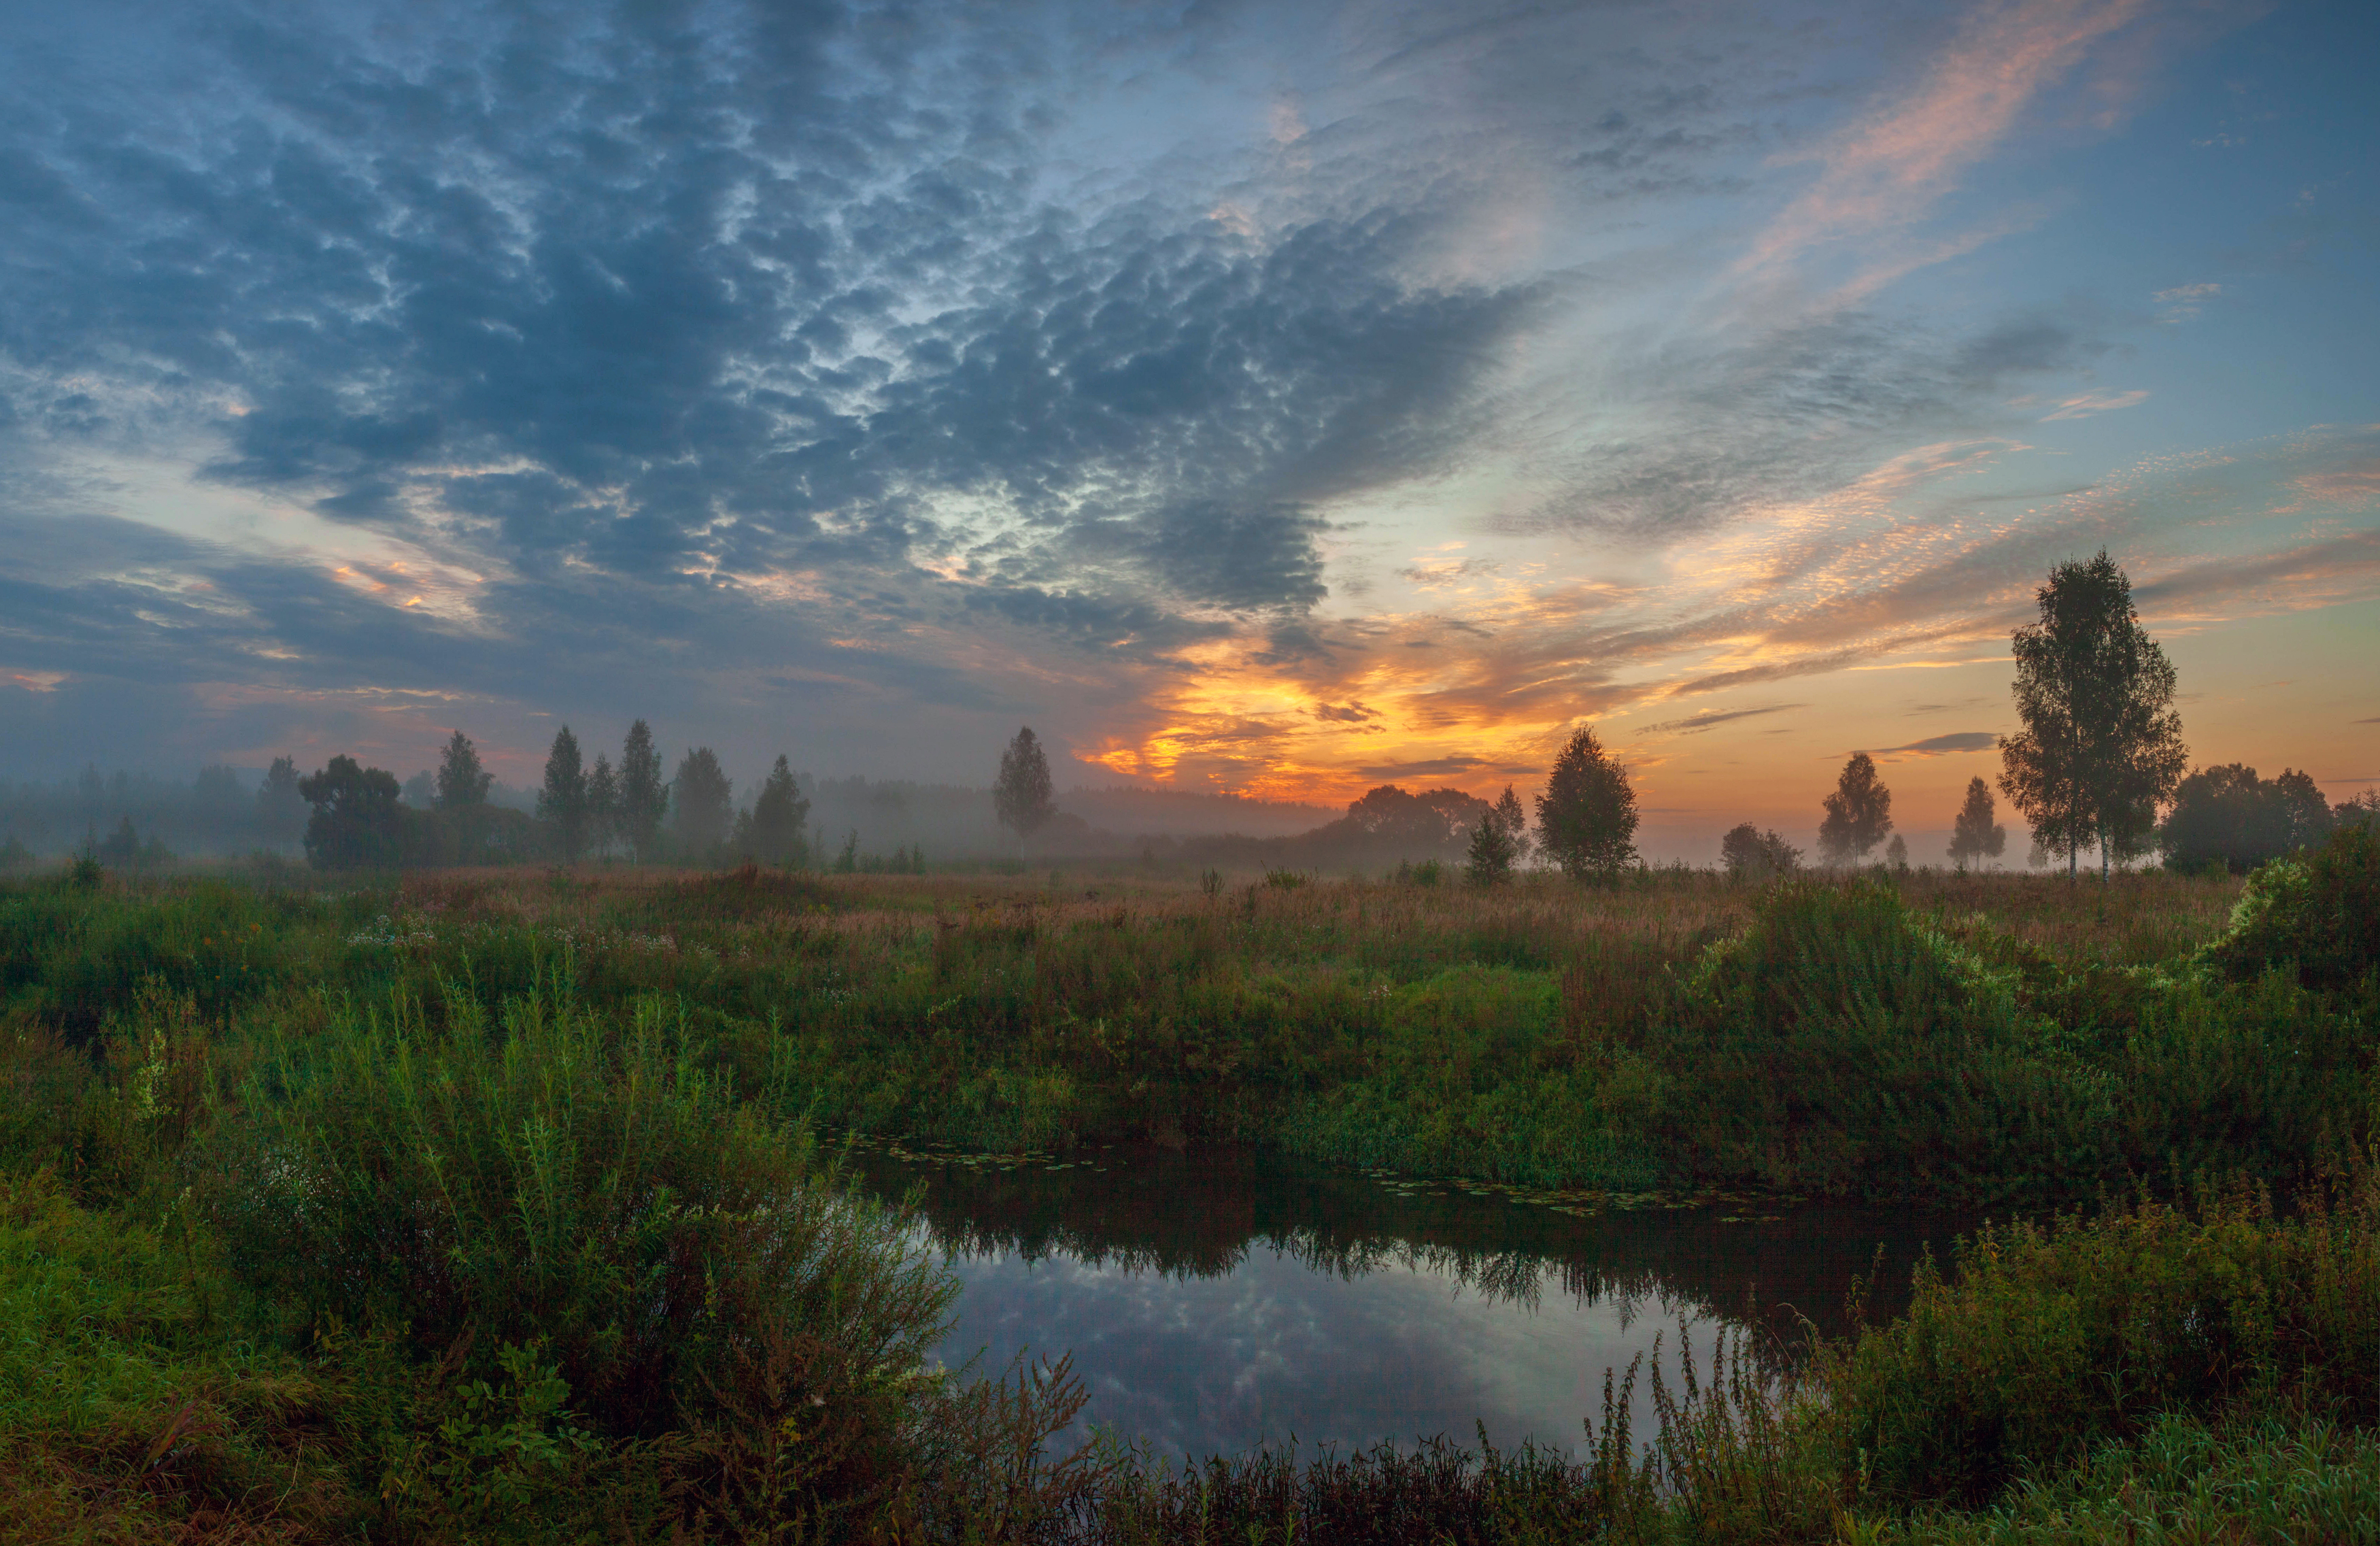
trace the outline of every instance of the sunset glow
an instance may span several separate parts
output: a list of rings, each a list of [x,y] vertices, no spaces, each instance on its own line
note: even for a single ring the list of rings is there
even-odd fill
[[[2007,641],[2050,565],[2107,546],[2178,664],[2194,759],[2307,768],[2336,800],[2380,781],[2380,381],[2368,9],[2010,0],[1939,6],[1432,12],[1380,6],[957,8],[890,39],[865,6],[794,22],[735,4],[684,16],[330,6],[215,30],[161,9],[13,16],[0,232],[0,715],[12,776],[355,750],[409,773],[459,724],[506,779],[528,780],[558,721],[607,746],[639,714],[674,748],[710,743],[742,780],[783,750],[803,770],[986,783],[1005,736],[1031,723],[1058,754],[1059,784],[1118,782],[1339,804],[1380,783],[1529,792],[1571,729],[1590,721],[1639,780],[1649,854],[1706,859],[1740,819],[1805,834],[1844,756],[1876,752],[1924,853],[2010,722]]]

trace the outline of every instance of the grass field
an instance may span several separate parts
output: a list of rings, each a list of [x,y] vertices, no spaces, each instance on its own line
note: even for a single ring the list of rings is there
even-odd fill
[[[2257,1518],[2371,1518],[2375,1331],[2374,843],[2350,834],[2313,861],[2239,882],[2147,873],[2100,885],[2033,876],[1900,875],[1752,887],[1683,871],[1596,890],[1536,878],[1506,887],[1080,870],[965,877],[509,870],[355,882],[289,872],[144,880],[51,875],[0,888],[0,1540],[1086,1539],[1817,1539],[2258,1532]],[[1185,1475],[1127,1453],[1042,1454],[1080,1397],[1062,1371],[965,1383],[918,1373],[954,1292],[904,1214],[840,1184],[830,1151],[845,1130],[1002,1150],[1130,1139],[1268,1145],[1322,1160],[1569,1187],[1764,1187],[1792,1194],[1988,1203],[2045,1222],[1977,1242],[1898,1320],[1818,1351],[1789,1387],[1752,1359],[1675,1394],[1651,1449],[1615,1434],[1590,1463],[1453,1449],[1305,1465],[1256,1455]]]

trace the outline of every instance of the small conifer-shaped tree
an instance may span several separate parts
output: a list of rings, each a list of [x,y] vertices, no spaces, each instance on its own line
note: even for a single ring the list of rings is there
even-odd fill
[[[565,724],[559,730],[550,750],[538,799],[538,818],[548,824],[554,847],[565,863],[577,863],[587,837],[588,795],[585,771],[577,740]]]
[[[2006,847],[2006,828],[1996,822],[1996,802],[1987,784],[1980,775],[1971,779],[1962,806],[1954,819],[1953,835],[1949,849],[1949,858],[1961,870],[1986,858],[1998,858]]]
[[[1479,817],[1471,833],[1467,851],[1466,878],[1475,885],[1488,886],[1509,880],[1516,856],[1516,846],[1511,832],[1493,807]]]
[[[623,756],[618,769],[620,835],[638,862],[645,862],[655,857],[671,792],[663,777],[662,762],[648,723],[640,717],[632,724],[624,742]]]
[[[803,832],[810,804],[801,794],[786,757],[780,754],[756,798],[750,815],[750,855],[761,863],[795,864],[803,858],[804,842]]]
[[[607,755],[600,754],[587,778],[587,845],[591,851],[601,855],[608,853],[611,846],[620,835],[621,804],[619,781]]]
[[[1022,727],[1002,753],[999,774],[993,789],[994,807],[999,822],[1016,834],[1021,842],[1028,838],[1055,814],[1051,774],[1045,752],[1030,727]]]

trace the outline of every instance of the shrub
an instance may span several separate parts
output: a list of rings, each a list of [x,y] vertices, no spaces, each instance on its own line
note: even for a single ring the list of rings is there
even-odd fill
[[[770,1126],[711,1076],[658,1004],[638,1003],[624,1025],[589,1012],[553,982],[506,1002],[493,1024],[467,996],[450,996],[441,1034],[401,999],[384,1015],[345,1010],[311,1040],[279,1039],[259,1057],[237,1119],[217,1127],[212,1206],[234,1272],[326,1323],[395,1329],[416,1357],[518,1382],[523,1369],[494,1367],[504,1347],[534,1347],[602,1439],[648,1440],[674,1431],[685,1483],[714,1516],[766,1495],[797,1516],[882,1492],[914,1444],[931,1388],[922,1364],[956,1288],[910,1238],[908,1215],[839,1190],[801,1136]]]
[[[2010,984],[1970,952],[1910,914],[1895,889],[1876,881],[1794,881],[1779,885],[1765,898],[1750,929],[1706,950],[1688,979],[1690,995],[1728,1027],[1780,1037],[1805,1031],[1878,1034],[1889,1029],[1918,1040],[2008,1028],[2015,1012]]]
[[[1647,1114],[1681,1149],[1680,1158],[1704,1173],[1828,1191],[2032,1187],[2063,1173],[2095,1175],[2105,1157],[2092,1126],[2072,1105],[2078,1091],[2025,1053],[2036,1027],[2018,1007],[2013,980],[1907,911],[1893,888],[1878,881],[1786,881],[1767,894],[1749,929],[1707,949],[1683,982],[1676,1013],[1657,1017],[1646,1047],[1670,1076],[1665,1114]],[[2079,1136],[2082,1151],[2060,1146]]]
[[[2339,1207],[2314,1205],[2303,1217],[2277,1221],[2257,1197],[2236,1193],[2189,1211],[2152,1204],[2094,1221],[1986,1227],[1963,1247],[1949,1279],[1921,1265],[1907,1315],[1821,1353],[1815,1373],[1828,1394],[1819,1426],[1842,1474],[1864,1470],[1877,1491],[1891,1500],[1984,1501],[2019,1475],[2082,1460],[2100,1443],[2134,1436],[2158,1414],[2217,1415],[2238,1405],[2325,1409],[2368,1424],[2380,1411],[2370,1370],[2380,1366],[2380,1224],[2367,1173]]]
[[[2341,825],[2325,845],[2300,857],[2268,862],[2252,875],[2235,908],[2230,930],[2208,950],[2208,959],[2220,972],[2240,980],[2276,967],[2293,968],[2306,987],[2320,990],[2346,989],[2380,966],[2380,831],[2366,824]]]

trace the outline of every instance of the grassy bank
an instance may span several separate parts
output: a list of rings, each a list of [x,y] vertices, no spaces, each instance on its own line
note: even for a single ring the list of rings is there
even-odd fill
[[[2021,1534],[2138,1528],[2135,1506],[2189,1510],[2185,1471],[2348,1507],[2371,1493],[2374,1305],[2373,846],[2351,835],[2314,862],[2236,883],[2139,875],[2103,889],[2029,877],[1913,877],[1747,889],[1689,874],[1601,892],[1535,883],[1484,893],[1389,883],[1171,884],[1156,879],[465,873],[331,891],[254,880],[49,878],[0,890],[0,1539],[1249,1539],[1252,1528],[1342,1539],[1832,1538],[1844,1531]],[[1062,1372],[986,1382],[920,1372],[954,1292],[904,1211],[845,1188],[812,1136],[842,1127],[1000,1149],[1123,1138],[1266,1143],[1319,1158],[1566,1186],[1764,1185],[1800,1192],[2052,1204],[2228,1178],[2226,1197],[1987,1236],[1916,1292],[1909,1316],[1822,1349],[1790,1388],[1739,1366],[1675,1394],[1650,1458],[1612,1430],[1590,1464],[1453,1450],[1301,1464],[1256,1456],[1184,1476],[1120,1451],[1054,1460],[1039,1448],[1081,1400]],[[2277,1217],[2259,1199],[2312,1188],[2310,1205]]]
[[[775,1119],[990,1150],[1062,1150],[1082,1141],[1255,1142],[1331,1162],[1549,1186],[1760,1185],[1807,1194],[2046,1204],[2137,1178],[2215,1169],[2284,1182],[2370,1132],[2369,995],[2356,980],[2309,988],[2288,970],[2204,970],[2197,954],[2227,927],[2237,883],[2159,875],[2123,877],[2107,890],[2036,877],[1929,877],[1748,889],[1691,873],[1600,892],[1546,882],[1481,892],[1378,882],[1201,888],[1111,878],[1056,884],[925,877],[808,877],[750,871],[724,876],[457,874],[332,894],[207,882],[20,887],[0,903],[0,997],[17,1041],[14,1078],[45,1095],[12,1122],[81,1126],[8,1138],[79,1176],[115,1165],[103,1094],[76,1095],[80,1083],[122,1083],[136,1048],[162,1037],[216,1072],[271,1038],[342,1013],[410,1018],[431,1034],[538,990],[597,1016],[657,1025]]]

